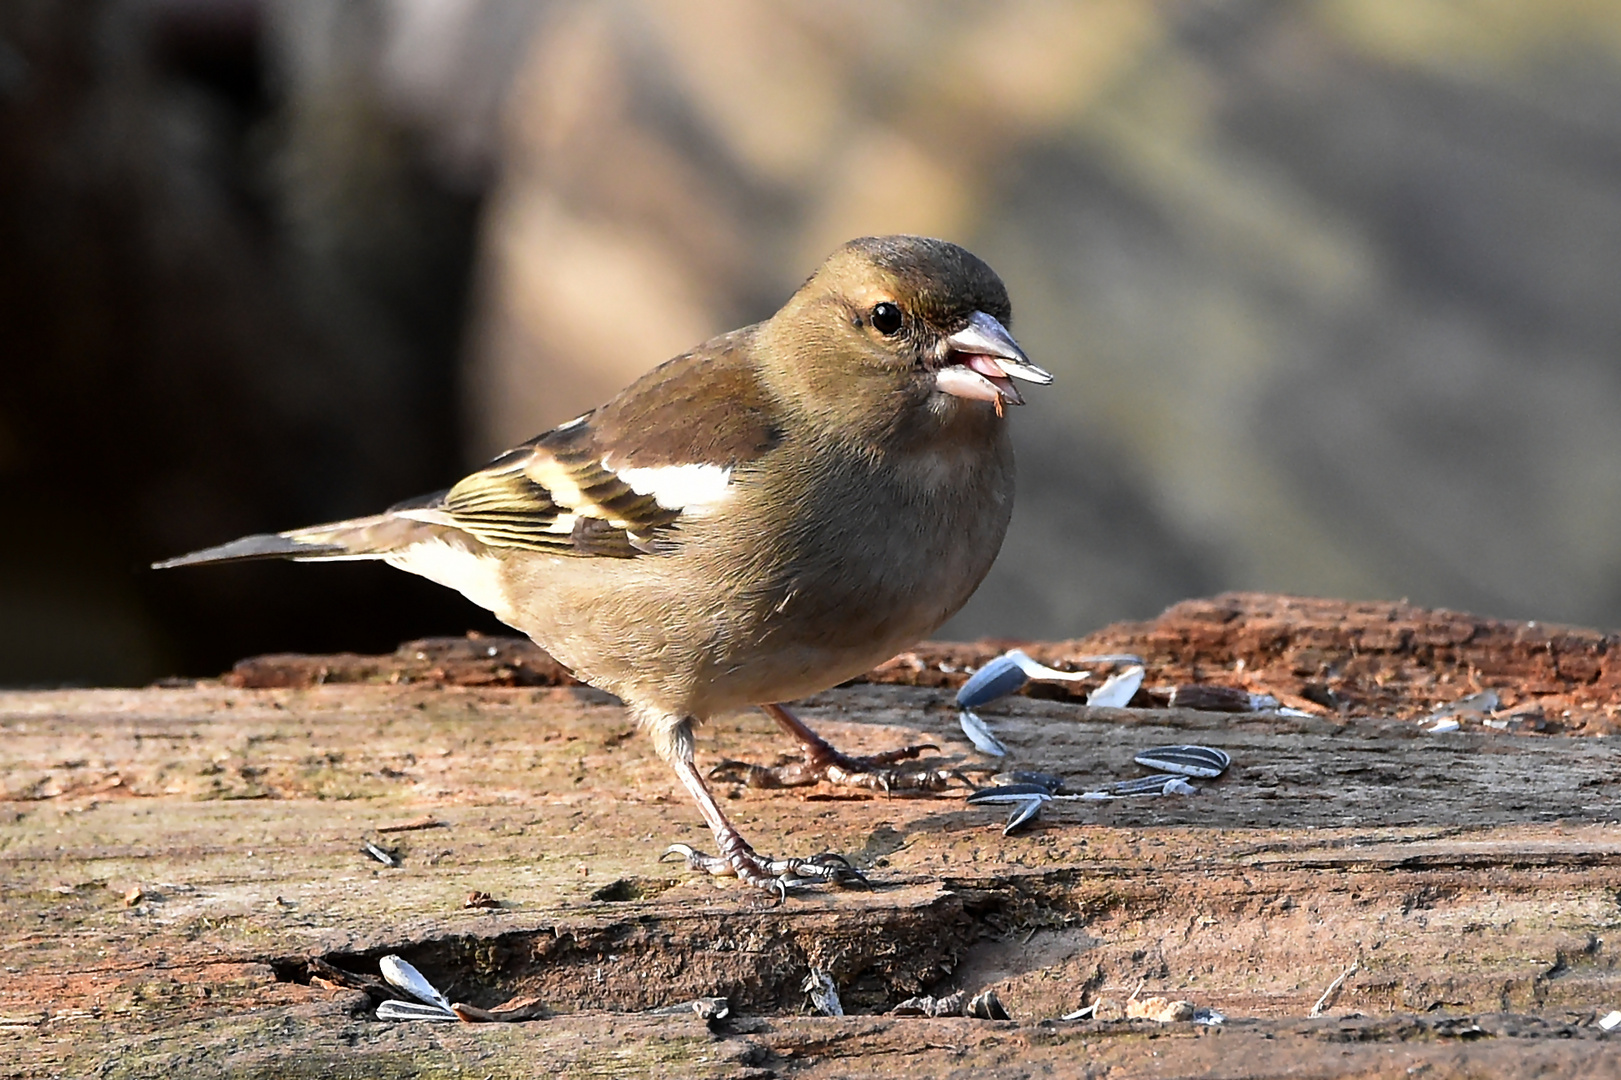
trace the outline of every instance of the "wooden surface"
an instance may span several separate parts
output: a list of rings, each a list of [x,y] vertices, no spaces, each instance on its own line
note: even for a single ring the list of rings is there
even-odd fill
[[[1090,651],[1139,651],[1150,663],[1141,709],[1086,709],[1070,691],[1045,687],[982,710],[1022,767],[1061,773],[1078,789],[1137,774],[1131,755],[1156,743],[1197,742],[1227,749],[1234,767],[1195,796],[1052,805],[1028,831],[1002,837],[1003,811],[964,805],[964,790],[895,799],[825,787],[772,792],[722,785],[728,811],[762,851],[844,853],[873,876],[872,891],[802,891],[783,906],[655,861],[668,842],[709,843],[694,808],[616,703],[504,641],[414,643],[392,658],[275,658],[244,665],[226,681],[139,690],[78,690],[0,694],[0,1076],[192,1076],[855,1075],[1364,1076],[1621,1073],[1621,1039],[1595,1022],[1621,1003],[1621,831],[1616,825],[1621,779],[1615,637],[1399,607],[1232,596],[1178,606],[1158,621],[1030,649],[1053,663]],[[951,687],[1001,644],[919,648],[861,682],[808,701],[801,715],[844,749],[860,753],[927,738],[963,767],[983,763],[958,732]],[[411,960],[454,999],[489,1008],[518,994],[539,998],[550,1018],[515,1024],[450,1025],[381,1023],[366,992],[334,986],[321,972],[372,973],[389,951]],[[700,731],[700,761],[770,760],[788,748],[762,714],[738,714]],[[1170,686],[1191,681],[1275,693],[1313,716],[1156,708]],[[1220,1010],[1226,1025],[1055,1018],[1098,1000],[1112,1017],[1135,991]],[[904,997],[995,989],[1012,1021],[891,1016]],[[1495,687],[1502,707],[1438,734],[1424,718],[1442,703]],[[831,973],[849,1016],[811,1016],[803,983],[811,968]],[[711,995],[730,1000],[724,1021],[651,1010]],[[1318,1019],[1306,1017],[1327,987],[1355,964]],[[398,857],[390,869],[361,852],[368,840]],[[480,891],[498,907],[464,907]]]

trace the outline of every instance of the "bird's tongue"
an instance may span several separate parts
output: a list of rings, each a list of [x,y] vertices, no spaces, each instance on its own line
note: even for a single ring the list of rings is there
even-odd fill
[[[994,385],[1005,400],[1012,404],[1023,404],[1023,400],[1004,370],[997,362],[995,358],[984,354],[969,354],[962,361],[964,365],[987,379]]]

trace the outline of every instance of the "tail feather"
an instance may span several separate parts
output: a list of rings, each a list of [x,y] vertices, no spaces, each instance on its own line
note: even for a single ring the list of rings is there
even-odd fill
[[[434,526],[388,513],[300,529],[277,534],[256,534],[152,564],[152,569],[166,569],[193,565],[271,559],[311,560],[380,559],[427,538]]]

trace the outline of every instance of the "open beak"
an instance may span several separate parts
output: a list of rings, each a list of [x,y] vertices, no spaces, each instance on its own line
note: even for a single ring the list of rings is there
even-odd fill
[[[1010,380],[1017,378],[1041,385],[1051,384],[1053,375],[1031,363],[1017,343],[997,319],[977,310],[964,328],[944,340],[945,363],[936,373],[936,390],[966,399],[991,401],[1000,416],[1004,404],[1021,405],[1024,401]]]

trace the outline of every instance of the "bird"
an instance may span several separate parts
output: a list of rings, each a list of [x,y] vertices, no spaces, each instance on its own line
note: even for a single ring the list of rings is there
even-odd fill
[[[776,857],[758,854],[726,817],[695,764],[695,725],[720,713],[758,705],[800,744],[805,761],[758,773],[777,783],[834,781],[887,787],[899,777],[889,766],[933,747],[913,746],[868,757],[846,757],[793,715],[784,704],[848,681],[930,634],[967,603],[997,556],[1013,510],[1014,460],[1006,406],[1024,404],[1012,379],[1047,385],[1053,376],[1031,362],[1012,335],[1009,293],[993,269],[964,248],[943,239],[899,235],[856,238],[836,249],[772,317],[715,338],[647,372],[607,403],[505,452],[450,487],[370,516],[241,539],[153,564],[156,569],[257,559],[378,560],[456,590],[530,638],[583,681],[619,697],[695,801],[719,851],[715,856],[678,843],[667,848],[696,872],[733,877],[783,898],[798,885],[863,883],[865,877],[841,856]]]

